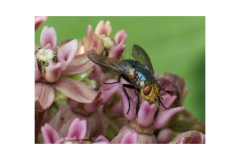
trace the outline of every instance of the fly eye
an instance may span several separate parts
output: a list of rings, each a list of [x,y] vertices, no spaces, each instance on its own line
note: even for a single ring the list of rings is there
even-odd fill
[[[151,92],[152,88],[151,85],[147,85],[149,86],[144,87],[143,92],[145,96],[148,96]]]

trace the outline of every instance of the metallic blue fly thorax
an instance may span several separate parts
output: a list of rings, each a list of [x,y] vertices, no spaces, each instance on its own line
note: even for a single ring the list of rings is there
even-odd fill
[[[136,71],[136,73],[140,79],[142,81],[146,81],[146,78],[143,74],[143,73]]]
[[[134,85],[139,88],[141,88],[146,85],[155,83],[155,79],[153,75],[154,73],[147,67],[141,63],[137,61],[133,60],[124,60],[126,63],[127,61],[130,66],[127,66],[135,69],[135,72],[137,76],[138,77],[136,81],[134,81]],[[132,81],[131,78],[130,81]]]

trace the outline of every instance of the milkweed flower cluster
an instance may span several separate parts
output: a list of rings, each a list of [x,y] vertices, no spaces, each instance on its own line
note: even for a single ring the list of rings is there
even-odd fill
[[[125,41],[128,35],[125,30],[121,30],[112,38],[110,38],[112,27],[109,21],[99,21],[94,33],[91,24],[87,28],[87,33],[81,43],[76,39],[68,40],[57,45],[57,35],[56,30],[52,27],[44,26],[40,36],[40,45],[35,43],[35,49],[34,53],[35,61],[35,143],[56,144],[90,144],[103,144],[164,143],[178,144],[189,143],[205,143],[205,125],[198,123],[196,118],[186,111],[183,105],[183,101],[189,89],[185,87],[185,83],[183,79],[174,74],[164,73],[160,78],[155,72],[154,76],[157,82],[162,89],[160,93],[163,99],[164,108],[155,103],[151,104],[140,95],[140,108],[137,117],[136,113],[137,97],[135,90],[131,89],[126,89],[130,99],[126,95],[121,84],[129,84],[125,80],[109,85],[103,84],[116,82],[116,76],[113,71],[100,67],[89,60],[87,56],[90,53],[101,54],[115,59],[122,60],[122,54],[126,46]],[[46,17],[35,17],[35,29],[48,18]],[[130,109],[128,114],[129,104],[128,99],[130,102]]]

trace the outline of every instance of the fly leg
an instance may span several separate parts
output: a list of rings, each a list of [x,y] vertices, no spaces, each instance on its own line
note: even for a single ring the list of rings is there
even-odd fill
[[[170,109],[165,107],[160,99],[159,95],[158,98],[158,102],[166,109]]]
[[[130,110],[130,99],[128,94],[125,88],[125,87],[130,89],[134,89],[136,88],[132,85],[126,84],[121,84],[123,85],[123,89],[125,94],[126,95],[128,100],[129,106],[127,113],[128,114]]]
[[[117,83],[119,83],[121,78],[121,74],[120,76],[119,74],[118,79],[116,82],[110,83],[103,83],[109,85]]]
[[[138,99],[137,100],[136,112],[136,116],[138,119],[138,114],[140,107],[140,101],[139,96],[140,92],[138,88],[137,91],[136,89]]]
[[[136,108],[136,115],[138,118],[138,112],[140,108],[140,101],[139,97],[140,93],[140,90],[134,86],[132,82],[128,80],[129,79],[124,76],[122,76],[122,78],[131,84],[133,85],[127,85],[132,87],[126,87],[132,89],[136,89],[137,96],[138,96]],[[130,107],[130,100],[129,102],[129,108],[127,114],[129,113]],[[126,92],[125,93],[126,95]]]

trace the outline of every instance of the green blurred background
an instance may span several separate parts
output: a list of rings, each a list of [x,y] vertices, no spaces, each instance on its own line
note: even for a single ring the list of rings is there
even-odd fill
[[[112,26],[111,38],[114,38],[115,35],[119,30],[124,29],[128,35],[126,42],[127,46],[125,52],[130,55],[133,44],[137,44],[143,48],[149,55],[153,65],[154,70],[158,73],[159,76],[164,72],[174,73],[183,78],[184,78],[186,85],[190,90],[183,104],[189,112],[190,111],[196,118],[197,116],[199,122],[205,122],[205,17],[114,17],[50,17],[42,24],[38,28],[35,33],[35,42],[39,47],[40,43],[40,36],[42,28],[46,25],[55,28],[57,33],[57,39],[58,43],[66,39],[81,39],[86,36],[88,26],[90,23],[95,31],[96,26],[100,20],[110,21]]]

